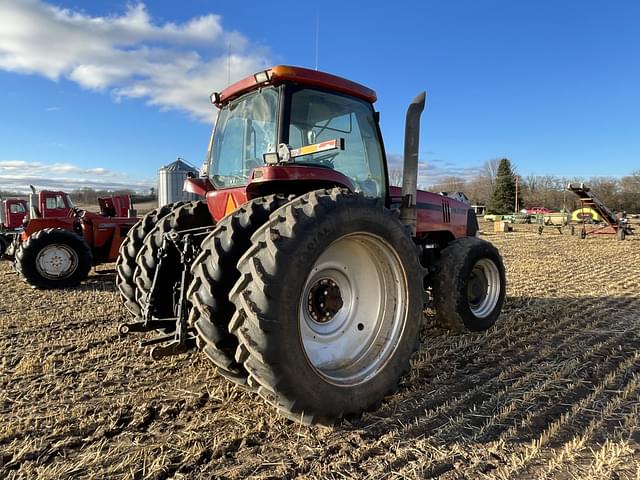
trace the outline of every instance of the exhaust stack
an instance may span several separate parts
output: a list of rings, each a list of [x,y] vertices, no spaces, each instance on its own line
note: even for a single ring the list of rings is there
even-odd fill
[[[424,109],[426,98],[426,93],[422,92],[413,99],[408,108],[406,118],[404,152],[403,180],[402,189],[402,202],[400,210],[400,218],[402,222],[410,227],[412,236],[416,235],[417,213],[416,206],[417,184],[419,144],[420,116]]]

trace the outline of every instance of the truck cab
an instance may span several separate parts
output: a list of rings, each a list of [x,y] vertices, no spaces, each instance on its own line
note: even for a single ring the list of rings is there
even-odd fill
[[[73,207],[73,203],[69,194],[62,191],[57,191],[43,190],[38,193],[30,193],[29,218],[44,218],[65,217],[69,215]]]
[[[1,200],[0,211],[0,230],[15,230],[23,225],[23,221],[27,213],[27,202],[21,199],[11,198],[9,199]]]

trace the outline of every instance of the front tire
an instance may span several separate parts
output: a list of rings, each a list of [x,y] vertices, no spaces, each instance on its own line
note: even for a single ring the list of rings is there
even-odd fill
[[[91,249],[81,237],[70,231],[58,228],[48,228],[33,233],[26,241],[21,243],[16,253],[16,268],[22,280],[35,287],[47,289],[52,288],[62,288],[74,286],[86,279],[91,268],[93,259]]]
[[[439,325],[456,333],[466,331],[482,331],[491,327],[496,321],[501,311],[506,291],[505,271],[501,256],[495,246],[488,242],[474,237],[466,237],[453,241],[443,249],[436,263],[432,286],[433,300],[436,313],[436,320]]]
[[[415,246],[400,221],[377,201],[337,189],[311,192],[291,202],[271,216],[270,220],[253,235],[253,244],[237,265],[241,275],[230,295],[237,309],[229,329],[240,340],[235,360],[243,363],[249,375],[249,384],[257,389],[258,393],[288,418],[307,424],[331,424],[344,417],[356,416],[379,405],[384,397],[397,389],[399,378],[410,369],[409,359],[418,345],[418,332],[422,322],[424,269],[420,266]]]

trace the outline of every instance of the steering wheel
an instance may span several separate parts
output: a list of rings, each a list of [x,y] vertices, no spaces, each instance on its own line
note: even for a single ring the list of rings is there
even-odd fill
[[[328,166],[332,168],[334,167],[334,163],[333,162],[335,158],[339,153],[340,152],[336,152],[334,153],[330,153],[322,155],[319,156],[314,158],[314,162],[317,162]]]

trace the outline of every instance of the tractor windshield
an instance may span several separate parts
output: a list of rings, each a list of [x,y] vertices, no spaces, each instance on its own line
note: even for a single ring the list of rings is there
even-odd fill
[[[252,169],[263,164],[263,153],[276,152],[276,124],[278,100],[278,91],[274,88],[264,88],[233,101],[222,108],[219,114],[214,134],[210,163],[211,169],[209,174],[214,185],[217,189],[246,185],[248,181],[248,177]]]
[[[344,139],[344,150],[332,150],[299,157],[294,160],[298,164],[309,164],[325,166],[336,170],[350,178],[358,190],[367,196],[376,197],[383,196],[385,191],[382,151],[375,123],[374,112],[371,104],[355,98],[311,89],[299,89],[292,94],[289,134],[289,144],[293,149],[339,138]]]

